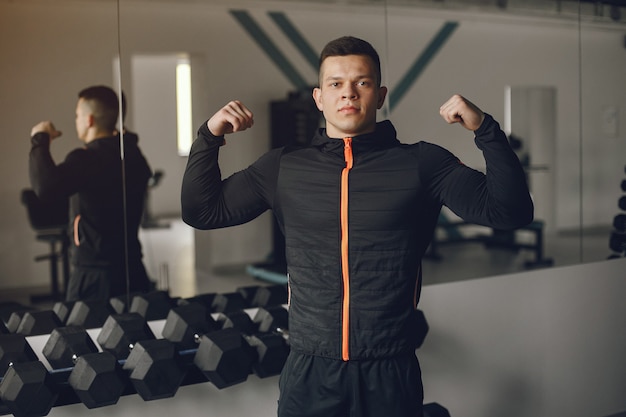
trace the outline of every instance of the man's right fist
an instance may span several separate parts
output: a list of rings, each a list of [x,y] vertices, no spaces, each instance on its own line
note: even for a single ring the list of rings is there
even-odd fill
[[[40,132],[44,132],[49,134],[51,140],[52,140],[62,135],[62,132],[57,130],[51,121],[47,121],[40,122],[31,129],[31,137]]]

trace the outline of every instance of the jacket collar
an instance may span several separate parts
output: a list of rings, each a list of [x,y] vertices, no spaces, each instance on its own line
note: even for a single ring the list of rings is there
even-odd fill
[[[396,146],[400,143],[396,136],[396,131],[393,125],[388,119],[377,123],[375,131],[370,133],[356,136],[352,138],[352,145],[354,153],[379,149],[384,149]],[[342,138],[329,138],[325,128],[319,128],[312,141],[312,146],[317,147],[324,152],[343,153],[344,143]]]

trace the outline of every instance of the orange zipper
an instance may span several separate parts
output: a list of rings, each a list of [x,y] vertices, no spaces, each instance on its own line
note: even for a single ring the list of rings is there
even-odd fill
[[[349,319],[350,291],[348,253],[348,176],[353,164],[353,158],[351,144],[353,138],[344,138],[344,155],[346,166],[342,171],[341,182],[341,243],[342,270],[343,290],[342,317],[342,358],[345,362],[349,360]]]

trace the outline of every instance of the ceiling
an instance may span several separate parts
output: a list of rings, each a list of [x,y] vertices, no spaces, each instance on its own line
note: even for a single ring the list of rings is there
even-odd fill
[[[409,6],[445,9],[505,12],[520,14],[538,14],[557,15],[580,14],[584,17],[596,20],[605,20],[626,23],[626,0],[491,0],[306,0],[313,3],[336,4],[357,4],[403,6]],[[287,2],[293,2],[299,0],[281,0]]]

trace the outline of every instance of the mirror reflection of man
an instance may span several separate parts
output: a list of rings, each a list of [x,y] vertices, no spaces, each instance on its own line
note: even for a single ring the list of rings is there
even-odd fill
[[[119,108],[118,96],[111,88],[104,86],[92,86],[80,91],[76,109],[76,135],[85,145],[68,153],[64,161],[56,165],[50,153],[50,144],[62,134],[51,121],[38,122],[31,130],[31,148],[29,158],[29,169],[31,186],[42,201],[51,200],[61,197],[70,197],[71,256],[72,270],[66,290],[66,301],[99,299],[104,300],[130,292],[150,290],[150,282],[143,264],[138,232],[144,205],[144,198],[151,170],[138,145],[137,136],[132,134],[124,135],[123,170],[119,137],[116,133]]]

